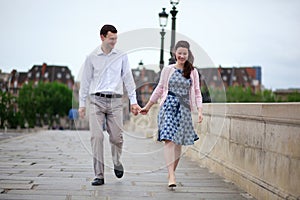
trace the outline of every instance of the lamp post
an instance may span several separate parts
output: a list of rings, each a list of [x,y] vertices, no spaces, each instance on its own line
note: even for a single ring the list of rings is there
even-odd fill
[[[165,33],[164,28],[166,27],[168,18],[168,14],[165,12],[165,8],[162,8],[162,12],[160,13],[159,14],[159,19],[160,27],[162,27],[162,29],[160,33],[161,35],[161,41],[160,58],[160,64],[159,66],[161,71],[164,66],[164,39]]]
[[[180,3],[178,2],[181,0],[170,0],[170,4],[173,5],[172,10],[170,12],[172,16],[172,24],[171,41],[170,52],[171,56],[169,60],[169,64],[174,64],[176,61],[172,52],[173,52],[174,47],[175,43],[175,38],[176,22],[176,15],[178,12],[176,9],[176,5]]]

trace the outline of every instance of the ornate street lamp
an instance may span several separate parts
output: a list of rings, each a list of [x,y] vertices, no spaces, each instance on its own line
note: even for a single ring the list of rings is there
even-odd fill
[[[160,69],[161,71],[164,66],[164,37],[165,33],[164,29],[167,25],[168,18],[168,14],[165,12],[165,8],[162,8],[163,11],[160,13],[159,14],[159,19],[160,27],[162,27],[162,29],[160,33],[161,35],[161,41],[160,58]]]
[[[173,52],[174,47],[175,43],[175,38],[176,22],[176,15],[178,12],[176,9],[176,5],[178,5],[180,0],[170,0],[170,4],[173,5],[172,10],[170,12],[172,16],[172,26],[171,39],[171,43],[170,50],[171,58],[169,60],[169,64],[174,64],[176,61],[172,52]]]

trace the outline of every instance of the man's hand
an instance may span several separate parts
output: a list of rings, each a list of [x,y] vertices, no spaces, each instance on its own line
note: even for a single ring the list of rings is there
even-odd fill
[[[84,107],[80,107],[78,110],[79,116],[83,119],[85,116],[86,112],[86,108]]]
[[[141,108],[138,104],[132,104],[131,107],[131,111],[135,116],[140,112]]]

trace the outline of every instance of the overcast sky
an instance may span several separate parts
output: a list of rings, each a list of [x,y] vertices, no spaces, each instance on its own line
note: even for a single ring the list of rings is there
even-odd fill
[[[36,64],[41,64],[45,62],[50,65],[67,65],[72,71],[73,75],[77,78],[85,58],[100,42],[99,35],[99,28],[106,23],[114,24],[119,32],[119,43],[122,43],[122,35],[132,31],[132,43],[138,38],[151,41],[155,41],[153,46],[158,48],[149,54],[145,51],[136,52],[134,56],[130,56],[130,63],[134,69],[142,58],[145,65],[159,63],[159,50],[160,40],[158,14],[164,6],[169,13],[171,6],[168,0],[113,0],[109,1],[99,0],[0,0],[0,69],[5,72],[9,72],[13,69],[20,71],[26,71]],[[291,88],[300,88],[300,37],[300,0],[181,0],[178,6],[177,22],[176,32],[185,36],[202,48],[216,66],[221,65],[225,67],[236,66],[262,66],[262,83],[268,89]],[[140,29],[146,32],[151,28],[150,39],[147,34],[136,35]],[[169,15],[167,30],[171,30],[171,19]],[[167,62],[168,56],[166,51],[165,62]],[[157,28],[157,33],[153,32]],[[169,41],[165,41],[168,46]]]

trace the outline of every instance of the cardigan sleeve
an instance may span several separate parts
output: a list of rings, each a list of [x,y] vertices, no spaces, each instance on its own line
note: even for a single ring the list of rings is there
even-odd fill
[[[160,79],[158,84],[152,94],[150,98],[150,101],[154,103],[157,103],[158,99],[162,96],[164,89],[164,87],[166,80],[167,77],[165,76],[166,72],[166,68],[162,68],[164,69],[161,71]]]
[[[202,97],[200,87],[199,75],[197,69],[192,70],[195,72],[193,72],[194,74],[194,86],[195,96],[196,104],[197,108],[202,108]]]

